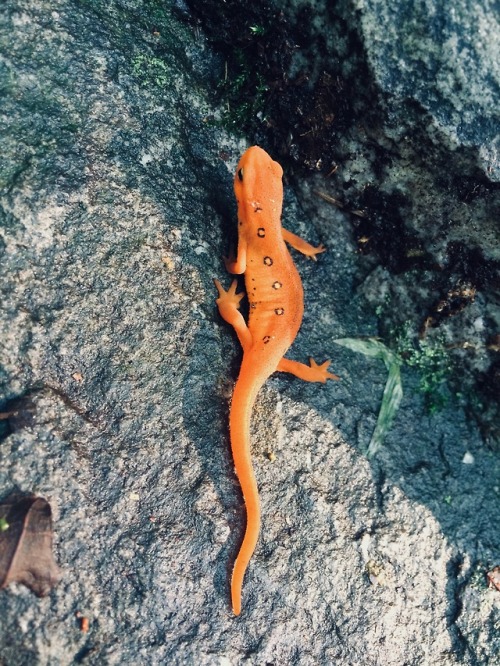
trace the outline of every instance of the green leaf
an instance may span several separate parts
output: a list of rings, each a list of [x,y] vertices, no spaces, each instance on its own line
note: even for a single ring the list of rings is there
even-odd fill
[[[391,426],[403,396],[403,392],[400,371],[400,363],[395,363],[389,367],[388,378],[385,386],[380,409],[375,429],[372,436],[367,452],[368,457],[375,455],[382,445],[385,437]]]
[[[398,356],[377,338],[368,337],[366,338],[343,338],[334,340],[333,342],[342,346],[371,357],[379,358],[384,361],[387,368],[396,363],[401,364]]]
[[[383,361],[388,371],[388,375],[376,424],[367,451],[367,456],[372,457],[381,447],[384,439],[391,426],[402,399],[403,393],[400,369],[401,361],[399,357],[378,339],[374,338],[344,338],[335,340],[335,343],[357,352]]]
[[[256,35],[261,36],[265,34],[265,28],[262,26],[254,25],[256,26],[250,26],[250,32],[254,35]]]

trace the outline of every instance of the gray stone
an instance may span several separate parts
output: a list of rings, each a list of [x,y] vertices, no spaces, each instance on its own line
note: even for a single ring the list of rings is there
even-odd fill
[[[0,112],[2,153],[0,206],[2,247],[1,279],[2,411],[11,413],[0,440],[0,498],[17,488],[44,496],[53,506],[56,557],[64,578],[48,597],[40,600],[19,585],[0,592],[0,663],[10,666],[89,664],[351,664],[416,665],[493,664],[498,653],[499,594],[485,586],[484,573],[499,562],[498,455],[484,446],[477,428],[456,403],[431,418],[424,408],[415,371],[404,371],[404,401],[384,447],[374,461],[363,456],[376,420],[385,379],[384,365],[335,346],[334,338],[375,334],[376,320],[358,290],[359,264],[346,218],[313,195],[309,183],[286,194],[285,225],[314,243],[324,242],[329,249],[316,264],[294,254],[307,293],[304,324],[290,355],[299,360],[333,358],[333,368],[343,379],[325,385],[307,385],[288,377],[272,377],[257,400],[253,426],[253,452],[263,505],[263,533],[245,580],[243,614],[233,618],[229,606],[228,580],[243,528],[244,515],[227,440],[228,403],[240,356],[235,338],[217,315],[212,277],[230,283],[221,258],[235,229],[232,172],[245,144],[213,122],[220,110],[210,107],[207,91],[224,71],[196,26],[181,21],[168,3],[6,0],[0,14],[2,106]],[[81,632],[80,615],[89,619],[89,632]]]
[[[439,134],[447,136],[451,151],[463,145],[472,147],[478,152],[479,162],[491,180],[500,181],[500,39],[499,6],[497,0],[483,0],[479,2],[460,0],[451,7],[428,0],[407,0],[400,2],[396,8],[369,0],[353,1],[354,8],[359,10],[367,54],[381,88],[390,95],[393,103],[413,100],[428,112]]]

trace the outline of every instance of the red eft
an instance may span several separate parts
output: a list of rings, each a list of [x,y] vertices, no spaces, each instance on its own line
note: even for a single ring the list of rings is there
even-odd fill
[[[253,146],[244,153],[237,166],[234,181],[234,188],[238,206],[238,245],[236,258],[225,260],[228,271],[233,274],[244,274],[246,291],[249,302],[248,326],[238,309],[244,293],[236,293],[237,281],[233,281],[227,292],[218,280],[214,280],[220,297],[216,300],[221,317],[233,326],[244,352],[239,375],[234,389],[229,420],[231,449],[246,508],[246,531],[234,565],[231,583],[232,608],[235,616],[241,613],[241,594],[244,575],[257,543],[260,526],[260,508],[258,490],[250,456],[250,422],[253,407],[258,391],[274,371],[288,372],[308,382],[324,382],[338,377],[328,372],[329,360],[319,365],[310,358],[310,366],[285,358],[285,354],[297,335],[303,316],[303,290],[301,280],[285,242],[312,259],[325,250],[324,246],[314,247],[281,226],[281,213],[283,197],[282,168],[261,147]]]

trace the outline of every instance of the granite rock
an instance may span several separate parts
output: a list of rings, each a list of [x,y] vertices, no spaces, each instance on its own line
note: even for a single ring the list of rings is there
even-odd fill
[[[404,370],[404,402],[379,456],[370,461],[363,455],[375,423],[385,380],[384,365],[335,346],[335,337],[376,334],[376,320],[359,288],[359,259],[347,216],[314,197],[310,183],[286,189],[286,227],[329,249],[316,264],[295,256],[306,290],[306,318],[291,355],[299,360],[331,357],[341,382],[310,386],[288,377],[272,377],[258,398],[253,427],[253,451],[264,513],[261,539],[245,580],[243,614],[234,619],[228,605],[228,579],[243,527],[244,513],[231,462],[227,436],[228,404],[240,357],[236,340],[217,315],[212,277],[229,282],[222,259],[235,229],[232,172],[247,142],[221,127],[209,93],[224,70],[224,58],[210,49],[199,24],[182,3],[6,0],[0,14],[2,108],[0,126],[3,158],[0,176],[1,264],[1,400],[0,497],[16,489],[44,496],[53,508],[56,558],[64,577],[48,598],[40,599],[15,584],[0,593],[0,663],[10,666],[89,664],[291,664],[490,664],[498,653],[499,592],[486,588],[484,573],[498,563],[498,454],[485,447],[477,426],[455,402],[433,417],[426,412],[415,370]]]

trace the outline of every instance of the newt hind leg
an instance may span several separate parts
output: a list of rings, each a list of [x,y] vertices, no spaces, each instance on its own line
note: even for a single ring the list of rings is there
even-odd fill
[[[338,380],[341,378],[332,373],[328,372],[328,366],[330,365],[330,361],[326,361],[322,364],[318,364],[310,357],[310,367],[302,363],[285,358],[282,358],[278,364],[277,371],[283,372],[287,372],[305,381],[312,382],[319,382],[326,383],[327,379]]]
[[[239,312],[240,302],[244,296],[244,292],[236,293],[237,285],[237,280],[233,280],[228,290],[225,291],[220,282],[214,278],[214,283],[218,291],[219,296],[216,300],[219,312],[223,319],[233,327],[236,333],[240,343],[244,351],[252,346],[252,337],[242,314]]]

